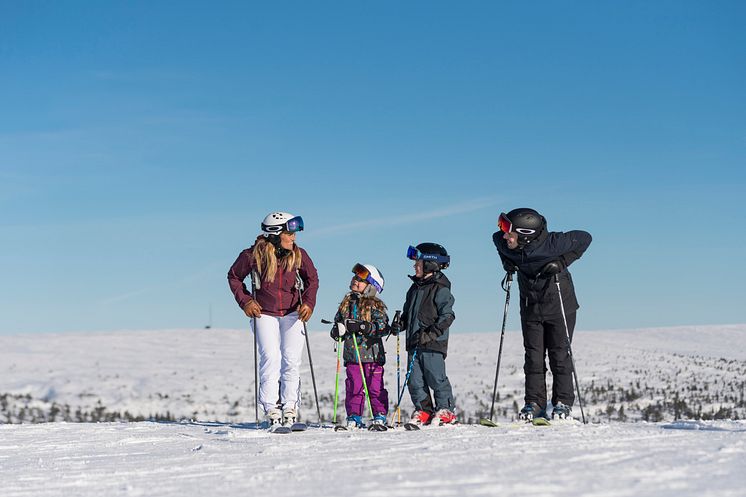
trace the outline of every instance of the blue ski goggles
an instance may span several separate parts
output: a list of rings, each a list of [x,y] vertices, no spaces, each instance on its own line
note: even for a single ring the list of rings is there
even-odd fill
[[[430,260],[434,261],[440,265],[443,264],[450,264],[450,256],[445,256],[438,254],[432,254],[424,253],[419,250],[415,247],[409,245],[407,252],[407,258],[413,260]]]
[[[262,230],[268,233],[277,234],[284,232],[288,232],[293,233],[303,231],[304,227],[303,220],[301,216],[297,216],[290,219],[281,225],[266,225],[262,224]]]

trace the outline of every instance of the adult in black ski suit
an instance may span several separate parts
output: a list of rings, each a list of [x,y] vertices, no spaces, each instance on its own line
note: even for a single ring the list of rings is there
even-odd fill
[[[506,272],[517,272],[520,295],[520,311],[525,353],[524,367],[525,379],[525,406],[521,412],[521,417],[546,416],[547,400],[545,355],[548,355],[553,378],[552,393],[553,416],[567,417],[575,399],[572,378],[572,362],[568,351],[565,327],[555,275],[558,279],[567,323],[567,331],[572,340],[576,319],[576,312],[579,307],[568,266],[581,257],[592,241],[591,235],[584,231],[548,232],[545,218],[533,209],[520,208],[501,215],[498,224],[501,229],[493,234],[493,241]]]

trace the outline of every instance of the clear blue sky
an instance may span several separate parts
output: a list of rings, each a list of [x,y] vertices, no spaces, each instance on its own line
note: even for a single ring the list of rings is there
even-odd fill
[[[498,288],[502,272],[491,239],[499,212],[528,205],[544,213],[552,230],[586,229],[595,237],[590,250],[572,268],[581,306],[578,330],[745,322],[746,172],[746,9],[743,2],[375,2],[281,2],[281,8],[242,2],[4,2],[0,4],[0,333],[202,327],[211,308],[214,327],[243,327],[247,323],[228,290],[225,274],[239,252],[253,242],[264,214],[279,209],[303,216],[307,228],[296,240],[314,257],[322,283],[311,329],[321,330],[320,317],[331,317],[347,287],[354,262],[375,263],[387,278],[383,297],[391,309],[401,308],[412,269],[404,254],[408,245],[428,240],[442,243],[452,255],[451,278],[456,299],[454,332],[499,330],[505,294]],[[519,328],[516,304],[507,327]]]

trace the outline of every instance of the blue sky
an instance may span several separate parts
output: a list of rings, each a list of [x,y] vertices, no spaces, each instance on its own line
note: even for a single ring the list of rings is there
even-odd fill
[[[248,324],[229,293],[225,274],[239,252],[251,244],[266,213],[279,209],[303,216],[307,229],[297,239],[317,263],[322,284],[310,329],[321,330],[320,317],[331,317],[347,287],[354,262],[375,263],[387,278],[383,298],[392,310],[401,308],[412,269],[404,255],[408,245],[431,240],[446,246],[454,259],[448,271],[456,298],[454,332],[499,330],[504,299],[499,283],[502,273],[491,239],[499,212],[529,205],[545,214],[552,230],[586,229],[595,237],[590,249],[572,268],[580,303],[578,330],[743,322],[744,249],[746,118],[746,9],[741,2],[470,2],[286,3],[270,6],[246,2],[3,2],[0,13],[0,333],[202,327],[210,310],[215,327],[242,327]],[[512,307],[508,327],[518,329],[518,310]]]

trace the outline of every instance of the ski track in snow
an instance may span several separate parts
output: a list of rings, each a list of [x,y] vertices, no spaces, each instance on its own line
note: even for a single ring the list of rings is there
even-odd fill
[[[313,428],[303,433],[276,435],[259,430],[222,426],[152,422],[130,423],[11,425],[0,426],[0,472],[3,476],[3,497],[123,495],[132,496],[251,495],[272,490],[284,496],[474,496],[517,496],[562,492],[570,495],[615,497],[662,496],[736,497],[744,495],[743,461],[746,457],[746,423],[731,421],[701,423],[698,430],[675,425],[639,423],[582,425],[578,423],[544,427],[506,425],[496,428],[466,425],[409,432],[400,429],[376,434],[365,431],[345,432]]]

